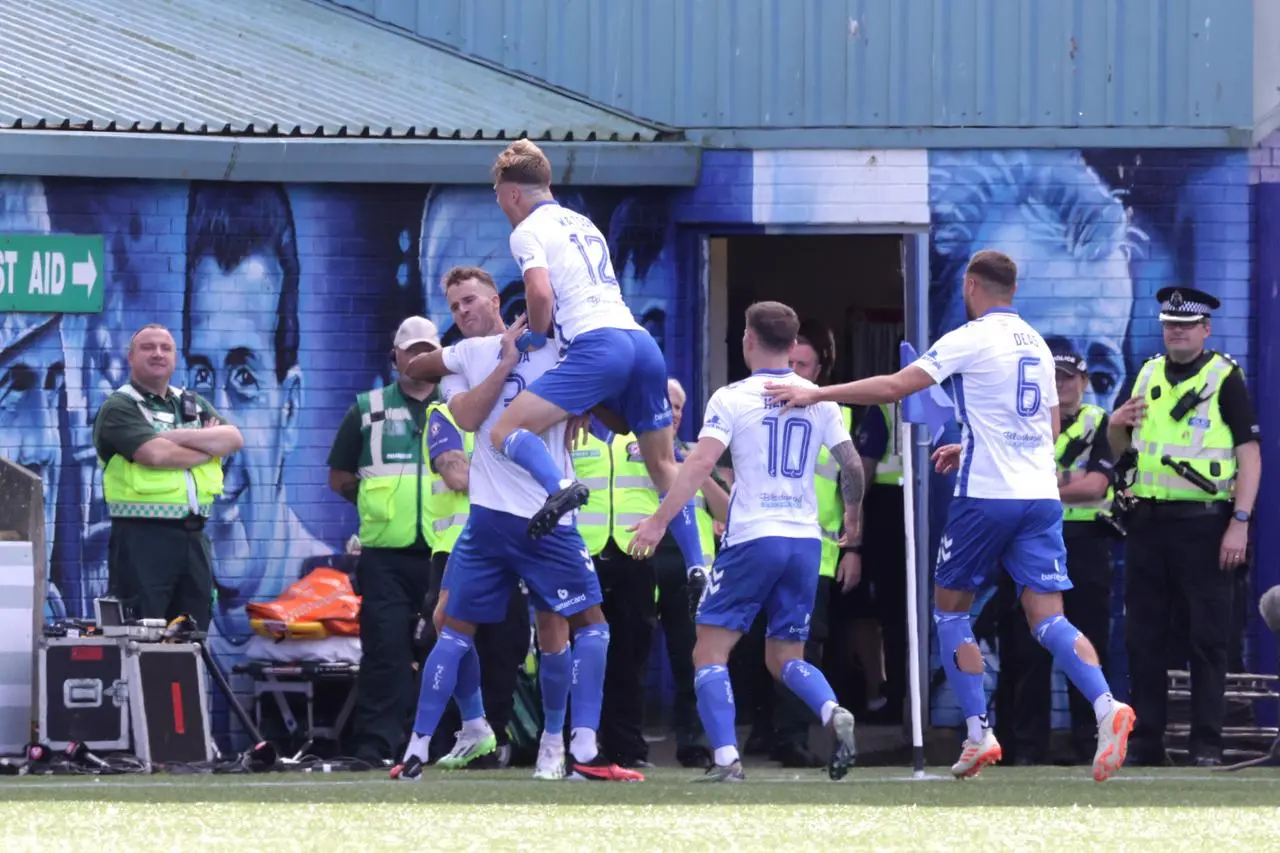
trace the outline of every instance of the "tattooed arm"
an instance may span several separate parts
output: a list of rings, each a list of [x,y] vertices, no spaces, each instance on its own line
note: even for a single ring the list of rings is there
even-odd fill
[[[845,440],[831,449],[831,457],[840,467],[839,485],[845,510],[845,531],[842,544],[852,546],[861,542],[861,505],[865,492],[866,477],[862,461],[851,440]]]
[[[450,450],[434,457],[432,464],[450,490],[457,492],[467,492],[469,485],[469,460],[463,450]]]

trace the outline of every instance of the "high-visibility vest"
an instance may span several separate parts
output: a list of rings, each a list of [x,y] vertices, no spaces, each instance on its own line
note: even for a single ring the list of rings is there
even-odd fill
[[[116,454],[103,467],[103,491],[111,518],[162,518],[181,519],[191,515],[210,517],[213,500],[223,492],[223,473],[220,459],[213,458],[188,470],[149,467]],[[142,394],[131,384],[125,384],[115,392],[131,399],[158,434],[178,429],[199,427],[198,420],[185,425],[170,408],[171,420],[156,418],[157,411],[151,408]],[[170,386],[167,393],[176,400],[183,393],[181,389]]]
[[[1197,373],[1175,384],[1170,384],[1165,373],[1166,356],[1157,356],[1144,363],[1135,382],[1133,395],[1146,399],[1147,407],[1141,424],[1132,431],[1132,445],[1138,452],[1135,480],[1131,490],[1134,497],[1158,500],[1207,502],[1232,500],[1237,465],[1232,432],[1222,416],[1219,401],[1223,383],[1237,365],[1221,354],[1214,353]],[[1211,494],[1197,487],[1161,462],[1166,454],[1176,461],[1182,461],[1214,484],[1216,491]],[[1171,412],[1188,391],[1194,391],[1201,400],[1176,423]]]
[[[611,492],[612,458],[609,445],[593,434],[588,434],[585,444],[571,451],[575,478],[590,490],[588,501],[578,512],[576,518],[577,529],[592,556],[598,556],[609,540],[611,529],[611,513],[612,501]]]
[[[1082,404],[1075,421],[1060,432],[1055,447],[1055,457],[1058,461],[1058,470],[1065,472],[1084,472],[1088,464],[1091,446],[1105,416],[1105,411],[1096,405]],[[1063,518],[1064,522],[1081,521],[1092,521],[1108,510],[1114,497],[1114,491],[1109,485],[1105,495],[1100,500],[1073,504],[1063,503]],[[1078,439],[1085,441],[1087,447],[1068,465],[1062,465],[1063,456],[1068,445]]]
[[[839,468],[826,447],[819,449],[815,471],[815,483],[819,523],[822,530],[822,540],[820,576],[834,578],[839,560],[839,539],[844,516],[844,503],[838,486]],[[848,407],[840,406],[841,414],[846,431],[852,426],[852,412]]]
[[[407,404],[396,383],[357,395],[363,444],[358,472],[359,484],[357,507],[360,520],[359,538],[363,547],[400,548],[413,546],[420,530],[426,543],[432,545],[431,524],[426,514],[430,485],[427,466],[426,429],[419,434]]]
[[[427,540],[435,552],[451,552],[465,526],[469,516],[469,496],[467,491],[455,491],[449,488],[441,475],[433,470],[428,463],[426,467],[426,475],[430,484],[430,489],[425,508],[425,518],[430,524]],[[470,459],[474,451],[474,435],[459,428],[447,404],[437,402],[430,405],[427,410],[428,433],[431,414],[438,411],[459,431],[463,438],[465,455]]]
[[[611,443],[612,469],[612,539],[624,553],[635,535],[628,528],[656,512],[661,503],[656,486],[649,476],[634,434],[615,435]],[[697,508],[696,517],[704,566],[710,566],[714,558],[715,548],[713,524],[703,495],[700,490],[693,499]]]
[[[877,465],[874,483],[882,485],[890,485],[899,487],[903,485],[903,473],[902,450],[900,443],[900,432],[899,405],[880,404],[878,407],[886,425],[887,435],[885,450]]]

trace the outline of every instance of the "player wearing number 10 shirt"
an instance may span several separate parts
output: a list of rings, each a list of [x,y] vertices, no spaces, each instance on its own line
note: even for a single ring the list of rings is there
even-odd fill
[[[496,201],[514,227],[509,243],[525,282],[529,329],[522,348],[545,345],[545,336],[554,334],[560,353],[560,362],[517,395],[491,431],[492,446],[529,473],[547,494],[545,505],[529,522],[528,534],[536,539],[552,531],[560,518],[587,503],[588,487],[559,471],[539,436],[566,419],[595,411],[616,432],[634,432],[651,479],[664,495],[675,480],[678,468],[674,453],[673,416],[668,396],[666,362],[654,338],[638,324],[623,299],[605,238],[588,217],[558,205],[551,193],[551,166],[545,155],[531,141],[519,140],[500,155],[493,168]],[[695,584],[704,574],[694,505],[691,500],[671,528]]]
[[[970,322],[947,334],[913,364],[895,374],[812,390],[778,386],[769,390],[790,405],[809,405],[822,399],[863,405],[894,402],[938,382],[948,386],[962,430],[962,443],[939,448],[933,455],[939,473],[957,472],[956,486],[937,554],[934,616],[944,670],[966,718],[967,737],[952,772],[957,777],[975,776],[986,765],[1000,760],[1003,753],[987,722],[982,657],[972,633],[969,614],[975,594],[1000,566],[1016,581],[1021,602],[1035,638],[1050,651],[1059,667],[1094,706],[1099,726],[1093,776],[1103,782],[1121,767],[1135,718],[1132,708],[1113,699],[1093,645],[1063,616],[1062,591],[1069,588],[1054,456],[1059,420],[1053,356],[1041,336],[1012,309],[1018,270],[1013,260],[1001,253],[984,249],[971,258],[964,277],[964,299]]]
[[[815,388],[787,366],[800,326],[794,310],[778,302],[760,302],[748,308],[743,345],[744,360],[754,373],[748,378],[717,390],[709,400],[697,445],[685,461],[672,491],[652,516],[638,523],[635,538],[649,544],[659,542],[671,517],[711,471],[727,446],[735,472],[725,533],[697,613],[697,639],[693,655],[698,709],[714,751],[714,766],[707,771],[707,781],[740,781],[743,775],[736,744],[734,701],[727,666],[730,652],[762,608],[768,620],[765,659],[770,672],[800,698],[836,736],[828,770],[831,779],[841,779],[855,760],[854,717],[839,705],[823,673],[802,659],[821,568],[822,538],[814,480],[819,451],[825,446],[840,469],[847,535],[856,536],[865,476],[837,405],[827,402],[786,413],[766,400],[765,385],[771,380],[789,387]]]

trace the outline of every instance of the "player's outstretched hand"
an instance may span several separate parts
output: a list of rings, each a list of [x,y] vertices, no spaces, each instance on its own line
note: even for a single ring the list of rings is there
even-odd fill
[[[792,408],[808,406],[819,402],[819,390],[815,388],[807,388],[796,385],[781,384],[770,382],[765,385],[765,400],[772,403],[781,403],[784,411]]]
[[[588,413],[570,416],[566,423],[565,442],[565,449],[571,452],[576,448],[584,446],[589,436],[592,415]]]
[[[629,554],[636,559],[647,559],[653,555],[657,545],[665,535],[666,526],[659,523],[653,516],[648,516],[628,529],[634,532],[634,536],[628,547]]]
[[[501,361],[506,367],[511,367],[518,363],[521,352],[519,342],[522,336],[528,332],[527,317],[522,313],[504,332],[501,339]]]
[[[961,444],[949,444],[938,447],[931,456],[931,460],[935,462],[935,471],[940,474],[949,474],[958,468],[961,452]]]

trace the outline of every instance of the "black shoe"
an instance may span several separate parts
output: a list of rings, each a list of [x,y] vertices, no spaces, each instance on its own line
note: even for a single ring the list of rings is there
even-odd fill
[[[1222,765],[1222,756],[1220,747],[1201,747],[1195,750],[1193,762],[1195,767],[1202,768],[1207,768],[1218,767]]]
[[[422,775],[423,769],[423,762],[415,756],[410,756],[407,760],[400,764],[395,765],[390,771],[390,779],[398,781],[419,781]]]
[[[691,746],[685,746],[677,748],[676,757],[681,766],[688,768],[709,768],[712,763],[712,754],[707,747],[696,745]]]
[[[740,761],[735,761],[729,765],[713,765],[707,769],[703,777],[697,778],[693,782],[709,782],[713,783],[722,782],[744,782],[745,778]]]
[[[785,743],[774,748],[770,753],[770,759],[779,762],[784,768],[816,768],[826,766],[826,762],[806,747],[795,743]]]
[[[530,520],[527,531],[530,539],[539,539],[554,530],[561,518],[566,514],[585,505],[589,498],[589,489],[583,484],[576,481],[549,496],[543,506]]]

